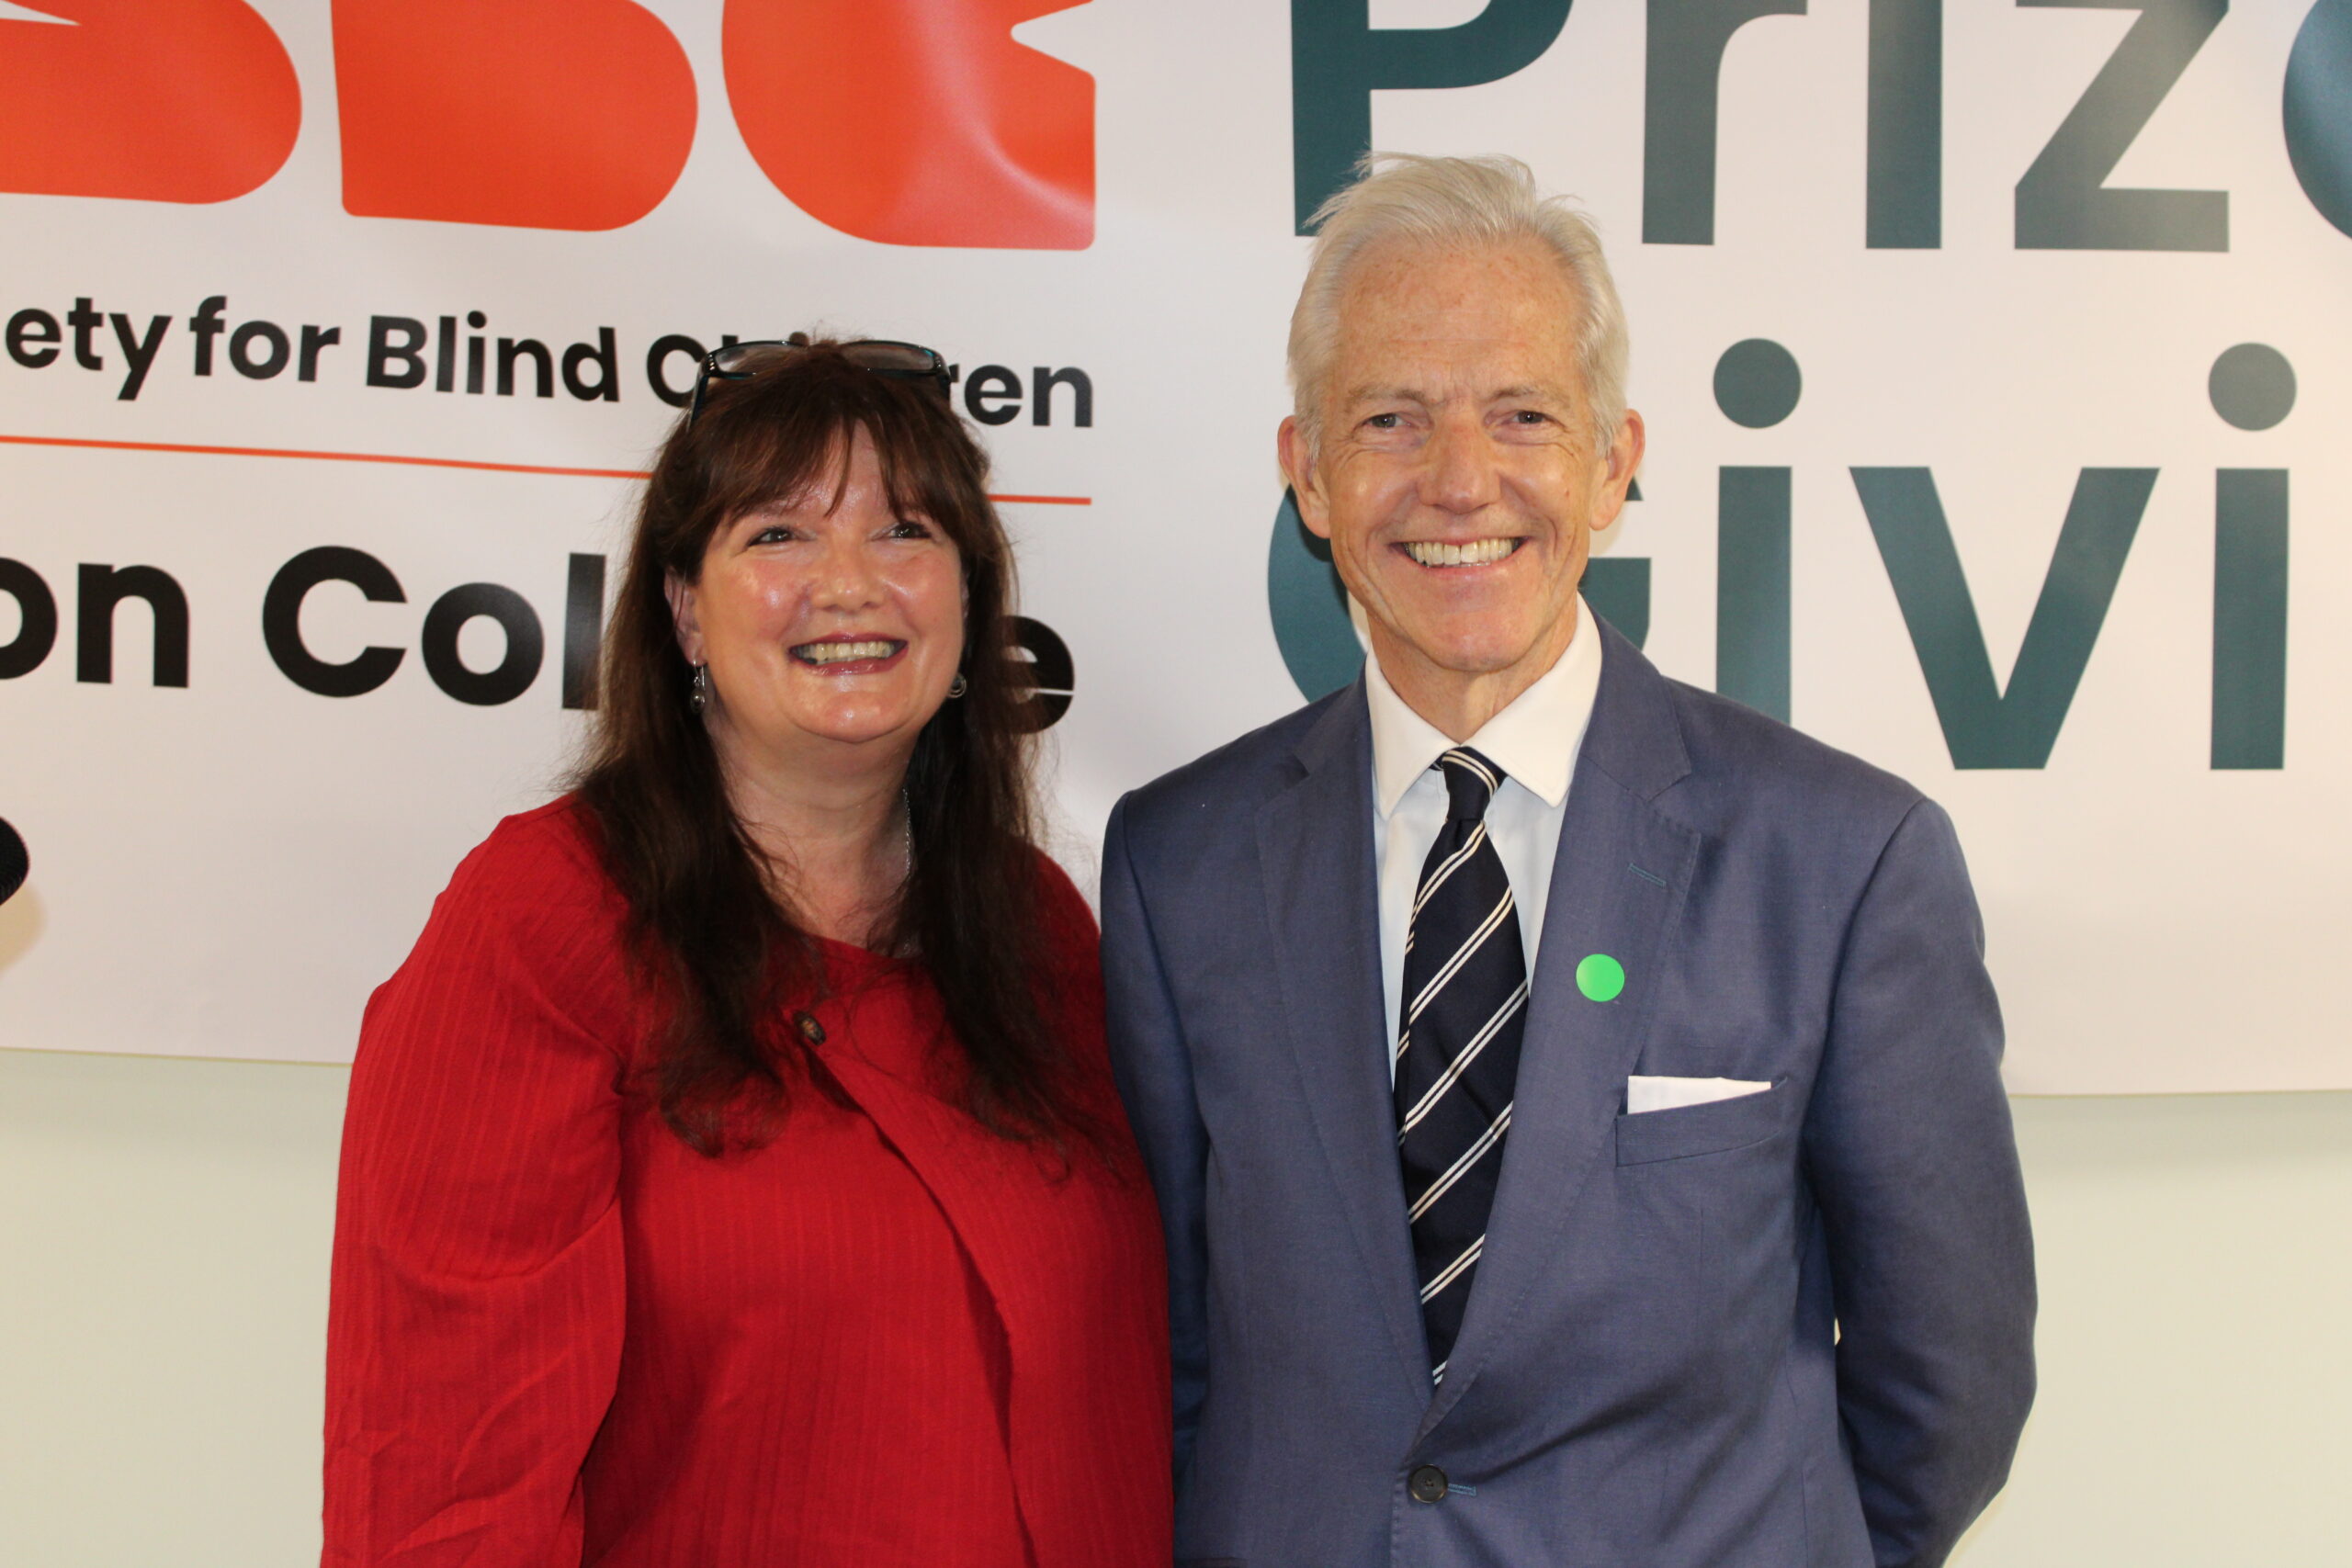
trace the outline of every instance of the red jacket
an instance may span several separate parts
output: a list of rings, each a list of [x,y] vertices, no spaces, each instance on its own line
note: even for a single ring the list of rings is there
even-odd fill
[[[324,1562],[332,1568],[571,1568],[575,1564],[684,1568],[1164,1568],[1171,1557],[1165,1285],[1156,1213],[1147,1183],[1080,1155],[1067,1164],[986,1132],[950,1103],[933,1040],[939,1005],[919,972],[841,943],[824,945],[831,999],[814,1007],[822,1085],[799,1085],[779,1135],[759,1151],[706,1159],[675,1138],[631,1083],[653,1016],[622,963],[623,904],[583,839],[576,807],[564,801],[505,822],[460,866],[408,962],[369,1003],[352,1082],[339,1190],[329,1348]],[[1056,869],[1046,905],[1062,1017],[1089,1103],[1116,1118],[1104,1057],[1092,918]]]

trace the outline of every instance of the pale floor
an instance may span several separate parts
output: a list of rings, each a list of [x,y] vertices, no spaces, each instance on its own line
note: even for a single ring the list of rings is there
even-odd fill
[[[325,1272],[344,1070],[324,1067],[0,1052],[0,1562],[27,1568],[293,1568],[314,1562]],[[2352,1563],[2352,1093],[2017,1101],[2043,1282],[2041,1393],[2009,1488],[1954,1559],[1961,1568],[2216,1568]]]

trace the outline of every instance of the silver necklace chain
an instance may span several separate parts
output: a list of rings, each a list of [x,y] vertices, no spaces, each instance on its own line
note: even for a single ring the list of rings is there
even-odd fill
[[[912,825],[910,795],[902,785],[901,795],[901,858],[900,885],[902,889],[911,875]]]

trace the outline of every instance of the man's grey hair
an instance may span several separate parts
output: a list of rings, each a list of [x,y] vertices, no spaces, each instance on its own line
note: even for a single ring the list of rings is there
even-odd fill
[[[1368,249],[1390,240],[1441,246],[1508,245],[1533,240],[1552,250],[1574,288],[1580,319],[1562,326],[1572,331],[1597,451],[1609,449],[1624,412],[1629,344],[1624,316],[1593,220],[1565,197],[1544,196],[1526,164],[1509,156],[1437,157],[1374,152],[1359,161],[1357,180],[1327,199],[1310,220],[1317,231],[1290,331],[1287,356],[1295,413],[1311,450],[1318,446],[1326,379],[1338,345],[1340,307],[1351,265]]]

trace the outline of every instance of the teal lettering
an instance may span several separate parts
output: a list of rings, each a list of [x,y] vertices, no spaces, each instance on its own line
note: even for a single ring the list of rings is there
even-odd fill
[[[1651,616],[1652,594],[1652,561],[1646,558],[1594,557],[1589,560],[1581,584],[1581,593],[1592,611],[1638,648],[1645,647]]]
[[[2223,469],[2217,474],[2211,751],[2211,767],[2219,770],[2274,770],[2283,767],[2289,568],[2289,474],[2278,469]]]
[[[1646,243],[1713,244],[1714,221],[1719,82],[1723,58],[1733,34],[1750,21],[1772,15],[1804,15],[1807,0],[1648,0],[1645,69],[1643,239]]]
[[[1724,468],[1719,474],[1718,521],[1716,691],[1785,723],[1791,719],[1792,475],[1787,468]]]
[[[2020,249],[2218,252],[2228,250],[2227,192],[2106,188],[2104,183],[2227,11],[2229,0],[2018,0],[2025,7],[2138,9],[2142,14],[2018,185],[2015,197],[2015,243]]]
[[[1364,658],[1348,613],[1346,592],[1331,563],[1329,541],[1308,532],[1299,515],[1293,494],[1286,491],[1273,524],[1268,568],[1268,601],[1277,648],[1296,687],[1309,702],[1354,682]]]
[[[2352,0],[2317,0],[2302,23],[2288,60],[2282,102],[2282,127],[2290,162],[2301,187],[2317,210],[2340,231],[2352,236]]]
[[[1870,0],[1866,151],[1866,245],[1870,248],[1939,248],[1940,243],[1940,183],[1943,0]]]
[[[1371,144],[1371,93],[1386,89],[1450,89],[1486,84],[1512,74],[1542,56],[1558,36],[1569,14],[1571,0],[1491,0],[1476,17],[1453,27],[1423,29],[1374,29],[1370,26],[1369,0],[1291,0],[1295,232],[1309,233],[1312,216],[1330,196],[1351,182],[1352,169]]]
[[[2040,768],[2045,765],[2093,649],[2156,477],[2155,469],[2087,468],[2082,471],[2006,693],[1996,682],[1972,596],[1929,470],[1923,468],[1854,468],[1852,475],[1917,657],[1955,768]]]

